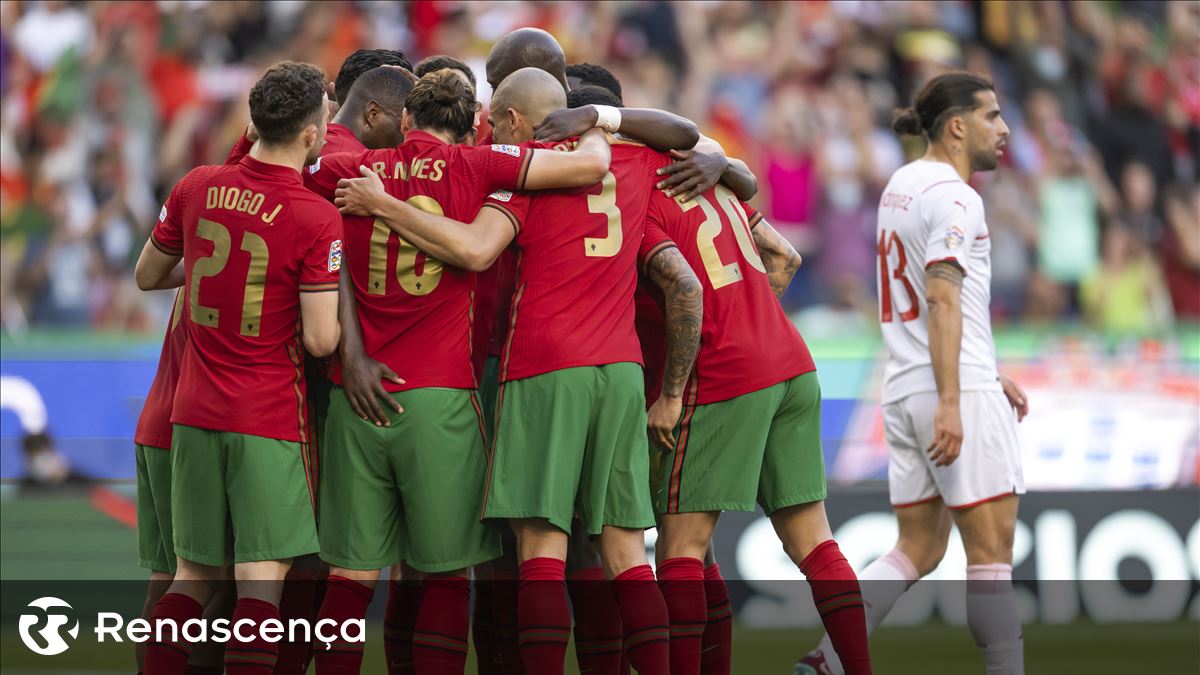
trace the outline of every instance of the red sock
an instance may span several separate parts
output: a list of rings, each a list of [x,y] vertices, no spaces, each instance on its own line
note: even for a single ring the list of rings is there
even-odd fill
[[[239,598],[235,606],[230,626],[235,627],[241,622],[250,622],[253,626],[246,626],[239,631],[244,635],[252,637],[247,641],[241,641],[236,636],[226,643],[225,652],[225,670],[230,675],[270,675],[275,667],[279,650],[279,644],[263,638],[260,629],[264,621],[272,619],[278,622],[280,618],[279,607],[269,602],[255,598]]]
[[[332,630],[325,629],[326,633],[335,632],[340,635],[340,628],[345,621],[353,619],[364,619],[374,593],[373,589],[353,580],[333,575],[328,580],[324,599],[320,609],[318,621],[333,620],[337,627]],[[317,675],[355,675],[360,672],[364,643],[338,640],[328,644],[314,644],[314,658]]]
[[[186,675],[224,675],[224,666],[210,666],[188,665],[186,671]]]
[[[422,675],[462,675],[465,668],[468,650],[470,587],[468,578],[436,574],[426,578],[421,606],[413,633],[413,653],[415,670]]]
[[[816,607],[830,639],[847,675],[870,675],[871,671],[864,605],[857,577],[833,540],[827,540],[818,545],[800,564],[800,569],[809,582]]]
[[[624,646],[625,652],[634,669],[641,675],[666,675],[670,672],[669,623],[667,608],[655,579],[653,570],[647,563],[627,570],[612,580],[612,588],[620,608],[624,632]]]
[[[707,622],[707,608],[705,594],[705,579],[703,562],[695,558],[681,557],[667,560],[656,569],[660,588],[667,607],[670,621],[670,654],[672,675],[700,675],[702,638]]]
[[[413,649],[413,631],[421,605],[424,584],[418,580],[408,580],[394,579],[389,582],[389,588],[384,625],[384,647],[389,675],[415,675]]]
[[[565,562],[552,558],[541,557],[528,560],[521,564],[518,598],[518,624],[520,649],[525,671],[539,675],[562,675],[571,626],[569,611],[565,590]]]
[[[570,576],[568,587],[575,619],[574,635],[577,660],[581,675],[612,675],[620,672],[623,656],[622,647],[623,635],[620,610],[613,595],[611,587],[601,567],[597,566],[573,572]]]
[[[289,572],[285,581],[279,606],[280,618],[286,628],[291,619],[302,619],[313,622],[316,614],[314,603],[318,582],[314,571],[293,567]],[[288,641],[286,631],[283,639],[279,643],[279,654],[274,671],[274,675],[304,675],[312,658],[312,642],[307,640]]]
[[[475,648],[478,675],[505,675],[500,659],[499,646],[496,637],[494,622],[495,589],[491,579],[477,579],[474,584],[475,598],[472,614],[471,636]]]
[[[148,642],[143,670],[154,675],[185,675],[186,665],[192,646],[182,635],[182,626],[186,620],[202,618],[203,608],[199,602],[189,596],[179,593],[166,593],[157,602],[150,617],[151,637],[160,634],[156,627],[159,621],[170,621],[174,623],[174,629],[167,623],[160,632],[165,641],[160,642],[154,641]]]
[[[707,622],[702,638],[701,671],[703,675],[731,675],[732,613],[726,583],[720,572],[719,564],[714,563],[704,569],[706,601],[707,599]]]
[[[495,593],[493,615],[496,636],[504,675],[526,675],[519,645],[517,622],[518,581],[512,572],[493,569],[493,585]]]

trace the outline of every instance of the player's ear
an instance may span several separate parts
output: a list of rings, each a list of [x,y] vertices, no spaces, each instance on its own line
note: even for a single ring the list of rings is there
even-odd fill
[[[406,107],[402,112],[401,127],[401,133],[406,137],[412,128],[412,120],[409,112]]]
[[[364,109],[363,118],[365,127],[370,128],[374,126],[376,118],[384,112],[376,101],[369,101]]]
[[[515,130],[521,128],[524,117],[520,112],[510,107],[506,111],[504,117],[510,126],[510,129]]]
[[[951,134],[952,138],[959,140],[965,139],[966,133],[966,121],[964,116],[960,115],[954,115],[947,121],[945,130]]]

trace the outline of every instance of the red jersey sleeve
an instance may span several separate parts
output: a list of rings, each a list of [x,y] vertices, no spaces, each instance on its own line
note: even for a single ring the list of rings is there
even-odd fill
[[[490,194],[486,199],[481,207],[496,209],[505,215],[512,224],[515,232],[519,232],[527,216],[531,199],[528,195],[501,189]]]
[[[321,204],[319,208],[312,209],[312,215],[315,219],[311,227],[311,244],[303,255],[300,269],[299,286],[301,292],[337,291],[339,275],[343,261],[342,224],[340,213],[330,204]]]
[[[497,190],[522,190],[534,150],[529,144],[515,145],[492,144],[485,146],[475,146],[474,151],[482,154],[482,178],[485,188],[490,192]]]
[[[226,158],[224,164],[227,165],[237,164],[240,160],[248,154],[253,145],[253,143],[247,139],[244,132],[235,144],[231,149]]]
[[[193,193],[200,188],[210,168],[201,166],[194,169],[184,176],[173,188],[160,212],[158,221],[151,234],[151,240],[155,247],[167,255],[178,256],[183,254],[183,234],[184,210]]]
[[[746,215],[748,225],[751,230],[760,222],[764,219],[763,214],[746,202],[740,202]]]
[[[642,240],[639,249],[638,259],[640,267],[645,267],[653,257],[664,249],[676,244],[666,232],[663,214],[663,201],[670,205],[671,199],[659,190],[654,190],[650,197]]]
[[[339,180],[343,178],[352,178],[359,177],[358,167],[362,162],[365,153],[346,153],[332,153],[318,158],[316,162],[306,168],[302,173],[306,187],[330,202],[333,201]]]

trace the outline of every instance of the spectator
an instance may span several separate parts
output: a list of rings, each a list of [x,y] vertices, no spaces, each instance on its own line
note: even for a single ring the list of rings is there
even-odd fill
[[[1194,185],[1188,190],[1174,188],[1168,191],[1165,198],[1165,209],[1168,226],[1162,247],[1166,279],[1176,317],[1193,323],[1200,322],[1200,188]]]
[[[1084,280],[1081,290],[1081,301],[1086,319],[1093,325],[1109,335],[1142,337],[1158,332],[1169,324],[1169,303],[1159,267],[1141,238],[1125,223],[1115,220],[1108,225],[1104,236],[1102,261]]]

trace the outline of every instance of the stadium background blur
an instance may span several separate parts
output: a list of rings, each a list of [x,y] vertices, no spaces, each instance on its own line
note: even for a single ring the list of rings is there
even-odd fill
[[[1021,427],[1030,497],[1018,539],[1017,577],[1028,579],[1104,578],[1108,566],[1088,562],[1088,535],[1113,519],[1144,512],[1158,521],[1122,521],[1126,538],[1163,524],[1166,534],[1124,556],[1142,560],[1130,569],[1118,555],[1109,575],[1192,580],[1179,610],[1151,617],[1191,631],[1200,612],[1193,580],[1200,578],[1200,462],[1200,4],[1192,2],[465,2],[423,0],[408,2],[4,2],[0,7],[0,310],[3,389],[0,446],[4,579],[140,579],[131,526],[132,430],[153,373],[173,295],[137,291],[131,269],[168,190],[193,165],[221,162],[248,120],[247,91],[266,66],[283,58],[316,63],[332,78],[346,55],[360,47],[401,49],[413,63],[429,54],[448,53],[473,65],[486,103],[483,62],[494,39],[519,26],[540,26],[558,37],[570,62],[603,63],[621,79],[626,105],[668,108],[688,117],[754,169],[761,189],[754,202],[806,258],[783,303],[811,346],[823,379],[825,453],[835,492],[853,507],[831,513],[837,527],[888,514],[881,482],[887,469],[877,398],[882,361],[875,296],[875,217],[880,191],[894,170],[923,150],[920,142],[902,142],[889,129],[890,113],[933,74],[955,66],[991,74],[1012,133],[1001,168],[973,181],[985,201],[992,244],[993,312],[1002,370],[1028,388],[1034,412]],[[754,546],[761,522],[749,517],[723,524],[718,556],[742,578],[790,579]],[[838,532],[855,568],[887,549],[895,528],[875,519],[860,543]],[[741,606],[741,625],[778,625],[792,604],[757,609],[749,601]],[[42,477],[92,484],[80,497],[55,493],[33,499]],[[929,599],[910,619],[956,622],[954,612]],[[975,658],[963,629],[955,634],[968,664]],[[1031,617],[1053,622],[1055,610],[1038,605]],[[1098,616],[1086,605],[1059,617]],[[1069,542],[1059,521],[1044,514],[1071,517]]]

